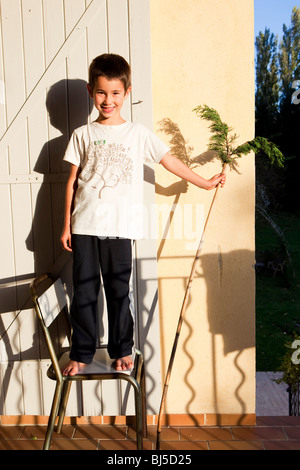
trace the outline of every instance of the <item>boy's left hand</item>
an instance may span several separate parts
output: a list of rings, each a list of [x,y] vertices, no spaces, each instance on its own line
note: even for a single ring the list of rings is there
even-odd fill
[[[224,187],[226,180],[226,175],[223,173],[221,173],[214,176],[210,179],[208,181],[210,186],[208,189],[210,190],[215,188],[220,184],[221,187]]]

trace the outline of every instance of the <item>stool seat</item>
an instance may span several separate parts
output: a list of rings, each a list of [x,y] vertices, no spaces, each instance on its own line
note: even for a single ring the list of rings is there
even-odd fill
[[[70,379],[74,378],[75,381],[77,377],[81,379],[79,380],[84,380],[86,376],[101,374],[112,374],[114,375],[119,374],[134,375],[134,367],[130,370],[118,371],[112,366],[114,360],[111,359],[106,348],[98,348],[91,363],[85,365],[83,371],[78,370],[80,371],[75,377],[70,376]],[[62,370],[69,360],[69,351],[64,352],[59,359],[59,365]],[[135,362],[136,350],[134,350],[133,356],[133,362]]]

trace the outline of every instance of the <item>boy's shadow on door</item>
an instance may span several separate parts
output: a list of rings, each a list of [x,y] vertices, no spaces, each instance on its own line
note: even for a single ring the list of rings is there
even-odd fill
[[[52,85],[47,94],[46,105],[48,116],[48,138],[36,159],[33,169],[37,177],[36,181],[32,180],[31,191],[33,214],[31,229],[25,240],[26,249],[34,254],[34,276],[51,271],[55,273],[55,265],[58,273],[59,269],[66,261],[66,257],[60,245],[60,234],[63,226],[65,185],[69,169],[63,158],[70,136],[74,129],[87,123],[90,114],[92,110],[92,104],[88,95],[85,81],[80,79],[72,80],[63,79]],[[31,347],[26,340],[25,343],[27,349],[23,349],[19,336],[22,325],[26,320],[26,311],[33,307],[29,295],[29,283],[32,277],[33,273],[29,273],[3,280],[7,283],[14,282],[12,287],[2,288],[0,312],[0,327],[2,343],[2,352],[8,364],[17,361],[23,361],[37,359],[37,353],[41,359],[48,358],[45,348],[41,348],[38,330],[33,334]],[[4,403],[8,392],[13,367],[8,367],[3,369],[2,386],[0,397],[0,403]],[[15,318],[8,327],[4,323],[1,315],[8,312],[17,312]],[[46,120],[46,109],[39,119]],[[18,328],[14,325],[15,334],[10,327],[17,322]],[[16,351],[15,344],[19,344],[20,350]],[[32,147],[32,159],[34,150]]]
[[[57,264],[59,265],[59,259],[66,256],[62,249],[60,242],[60,235],[63,228],[65,187],[70,165],[62,160],[71,135],[75,129],[87,123],[92,110],[92,102],[89,97],[86,86],[86,81],[78,79],[64,79],[52,85],[47,94],[46,105],[48,116],[48,130],[49,140],[44,144],[33,168],[34,172],[43,175],[43,182],[32,186],[34,205],[34,212],[31,230],[26,239],[26,246],[28,250],[34,252],[35,271],[36,275],[49,271]]]

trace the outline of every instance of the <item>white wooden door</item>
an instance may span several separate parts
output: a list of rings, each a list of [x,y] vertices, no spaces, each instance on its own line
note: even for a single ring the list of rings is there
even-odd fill
[[[131,63],[133,71],[133,91],[124,111],[124,118],[152,126],[151,68],[150,55],[149,0],[0,0],[0,193],[2,212],[0,255],[0,375],[1,384],[0,414],[11,415],[21,414],[38,415],[49,414],[53,385],[44,374],[48,364],[42,337],[40,337],[29,296],[29,283],[37,274],[47,271],[59,273],[65,282],[71,295],[70,273],[71,257],[61,249],[59,239],[63,221],[64,190],[68,167],[62,160],[71,131],[95,117],[86,89],[88,65],[95,56],[108,51],[121,54]],[[144,352],[147,364],[148,410],[150,414],[157,414],[160,395],[160,373],[156,259],[155,240],[144,240],[136,244],[134,285],[135,289],[136,343]],[[84,384],[83,388],[73,386],[67,415],[116,415],[133,413],[133,401],[119,385],[106,382]],[[154,201],[154,180],[152,168],[146,168],[145,196],[148,204]]]

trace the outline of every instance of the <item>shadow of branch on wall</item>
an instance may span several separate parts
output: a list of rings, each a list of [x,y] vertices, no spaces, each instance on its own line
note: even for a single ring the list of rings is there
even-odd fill
[[[165,133],[169,138],[170,153],[175,156],[188,167],[194,170],[196,168],[214,160],[216,156],[215,152],[209,150],[193,157],[192,154],[194,149],[184,137],[178,125],[169,118],[165,118],[159,122],[160,127],[159,131]],[[169,221],[163,232],[157,253],[157,259],[160,259],[168,234],[168,231],[174,217],[177,205],[179,202],[181,194],[187,193],[188,189],[188,183],[184,180],[182,180],[166,187],[164,187],[156,182],[155,189],[156,187],[156,193],[162,195],[169,197],[170,196],[175,196],[170,211]]]
[[[201,255],[196,277],[205,279],[207,291],[207,306],[209,330],[211,338],[211,365],[213,381],[212,386],[215,413],[218,417],[222,400],[221,379],[222,371],[218,370],[218,365],[220,361],[217,337],[221,336],[223,340],[223,356],[234,353],[233,364],[233,374],[236,385],[232,397],[233,402],[236,402],[241,416],[241,425],[246,409],[243,388],[247,380],[247,373],[243,364],[243,351],[249,348],[254,348],[255,342],[254,314],[251,318],[250,312],[252,297],[252,291],[247,283],[254,272],[254,253],[249,250],[239,250],[224,254],[219,247],[216,253]],[[215,153],[209,150],[193,157],[194,149],[184,137],[178,125],[168,118],[166,118],[159,122],[161,132],[163,132],[169,137],[170,153],[176,156],[190,168],[195,169],[205,164],[213,161],[217,158]],[[199,346],[199,353],[190,349],[189,342],[199,329],[203,328],[200,319],[198,324],[194,324],[189,318],[188,308],[184,322],[186,329],[182,347],[186,360],[186,369],[184,379],[189,391],[189,397],[186,397],[186,411],[192,417],[193,403],[197,394],[197,389],[201,387],[201,383],[197,384],[193,383],[193,368],[200,367],[205,371],[204,359],[200,356],[201,346]],[[171,226],[180,196],[188,191],[188,185],[181,181],[167,187],[163,187],[156,183],[156,193],[169,197],[174,197],[170,212],[170,216],[158,249],[158,259],[161,257],[168,232]],[[194,295],[192,289],[189,302],[190,306],[196,299],[198,294]],[[178,272],[178,261],[174,272]],[[206,300],[200,299],[200,305]],[[198,319],[202,318],[200,310]],[[174,279],[181,276],[174,275]],[[195,425],[197,421],[195,417]]]
[[[248,377],[242,356],[244,350],[255,348],[255,323],[253,297],[254,277],[254,253],[249,250],[237,250],[219,255],[220,251],[214,254],[205,254],[201,256],[201,266],[207,289],[207,306],[209,330],[211,334],[211,349],[213,374],[214,405],[218,420],[220,415],[219,411],[222,400],[222,390],[220,383],[225,380],[222,371],[217,369],[218,355],[217,338],[221,337],[223,341],[223,357],[232,354],[234,367],[231,381],[236,384],[232,399],[235,403],[241,417],[239,424],[243,424],[243,419],[246,409],[243,387]],[[220,264],[220,255],[223,259]],[[229,392],[224,389],[224,394]],[[253,315],[250,314],[253,309]]]
[[[240,416],[239,424],[243,424],[246,411],[247,413],[246,391],[252,378],[247,365],[243,356],[244,351],[255,348],[255,324],[252,285],[254,287],[254,253],[249,250],[238,250],[222,254],[222,264],[219,260],[220,253],[203,254],[200,258],[194,281],[194,285],[189,298],[189,302],[184,321],[184,325],[178,345],[178,350],[184,359],[179,363],[184,364],[184,380],[187,390],[184,396],[185,410],[197,426],[199,420],[192,415],[195,408],[195,399],[201,397],[201,388],[210,386],[207,381],[211,376],[211,384],[212,396],[209,407],[213,406],[218,425],[224,409],[222,404],[226,395],[226,402],[231,397],[232,402],[230,407],[236,410],[235,414]],[[167,279],[174,281],[180,279],[180,258],[169,258],[170,264],[174,263],[174,275],[163,279],[164,284]],[[199,291],[203,292],[203,287],[199,288],[204,281],[205,285],[206,298],[199,298]],[[226,372],[222,365],[230,354],[231,367],[227,366]],[[204,341],[206,345],[210,345],[210,349],[206,350],[202,342],[204,336],[210,339]],[[176,375],[176,359],[172,375]],[[169,388],[175,387],[171,378]],[[201,378],[199,382],[194,381],[196,376]],[[196,413],[206,413],[205,405],[203,410]],[[183,279],[185,287],[188,279]],[[204,309],[208,313],[204,316]],[[169,356],[165,350],[164,355]],[[174,315],[179,314],[179,309]]]

